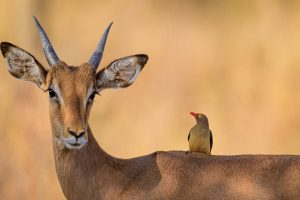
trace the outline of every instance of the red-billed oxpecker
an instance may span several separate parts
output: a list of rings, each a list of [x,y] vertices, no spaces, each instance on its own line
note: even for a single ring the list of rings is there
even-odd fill
[[[207,154],[211,154],[211,150],[213,145],[213,138],[211,130],[209,128],[208,118],[203,114],[201,114],[192,112],[189,114],[193,115],[196,120],[196,125],[193,127],[191,129],[188,136],[189,146],[189,151],[192,152],[197,152]]]

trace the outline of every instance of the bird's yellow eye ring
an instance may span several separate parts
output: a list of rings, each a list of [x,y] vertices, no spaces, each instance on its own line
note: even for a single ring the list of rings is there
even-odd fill
[[[198,117],[199,118],[201,118],[203,116],[199,114]]]

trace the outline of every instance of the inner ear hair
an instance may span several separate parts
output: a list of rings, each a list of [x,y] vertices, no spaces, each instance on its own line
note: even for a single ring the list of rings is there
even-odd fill
[[[130,86],[136,79],[139,74],[147,62],[148,60],[148,56],[144,54],[137,54],[139,55],[134,55],[125,57],[114,61],[105,68],[98,72],[96,76],[97,84],[97,92],[99,92],[104,89],[109,88],[122,88]]]
[[[41,89],[45,89],[45,86],[47,70],[29,53],[21,48],[18,47],[10,43],[6,42],[2,42],[0,46],[1,46],[1,51],[4,57],[7,67],[7,68],[11,75],[19,79],[30,81],[38,85]]]

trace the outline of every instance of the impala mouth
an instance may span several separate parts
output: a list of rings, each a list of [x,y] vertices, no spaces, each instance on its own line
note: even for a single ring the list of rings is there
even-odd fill
[[[62,139],[63,142],[66,147],[67,148],[71,150],[73,149],[77,149],[77,150],[82,148],[87,142],[87,140],[82,137],[78,138],[78,139],[74,137],[66,139]]]
[[[81,149],[82,148],[84,144],[74,143],[75,144],[71,143],[64,142],[65,146],[69,149]]]

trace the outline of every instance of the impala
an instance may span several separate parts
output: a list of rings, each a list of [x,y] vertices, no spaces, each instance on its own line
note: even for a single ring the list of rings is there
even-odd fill
[[[88,62],[76,67],[68,65],[58,58],[44,30],[35,17],[35,22],[39,31],[45,56],[50,67],[49,69],[44,68],[30,53],[8,42],[1,42],[1,50],[10,74],[17,78],[35,83],[40,89],[49,93],[50,118],[52,130],[52,138],[56,170],[62,190],[66,198],[70,200],[117,199],[178,199],[183,200],[202,199],[206,200],[213,199],[300,199],[300,156],[286,155],[250,155],[228,156],[211,156],[194,153],[187,154],[182,151],[156,152],[149,155],[131,159],[118,159],[106,153],[97,143],[88,124],[89,115],[95,95],[107,88],[125,88],[134,82],[148,60],[148,56],[142,54],[125,57],[114,61],[109,65],[97,73],[97,69],[102,57],[106,41],[111,24],[105,30],[97,47]]]

